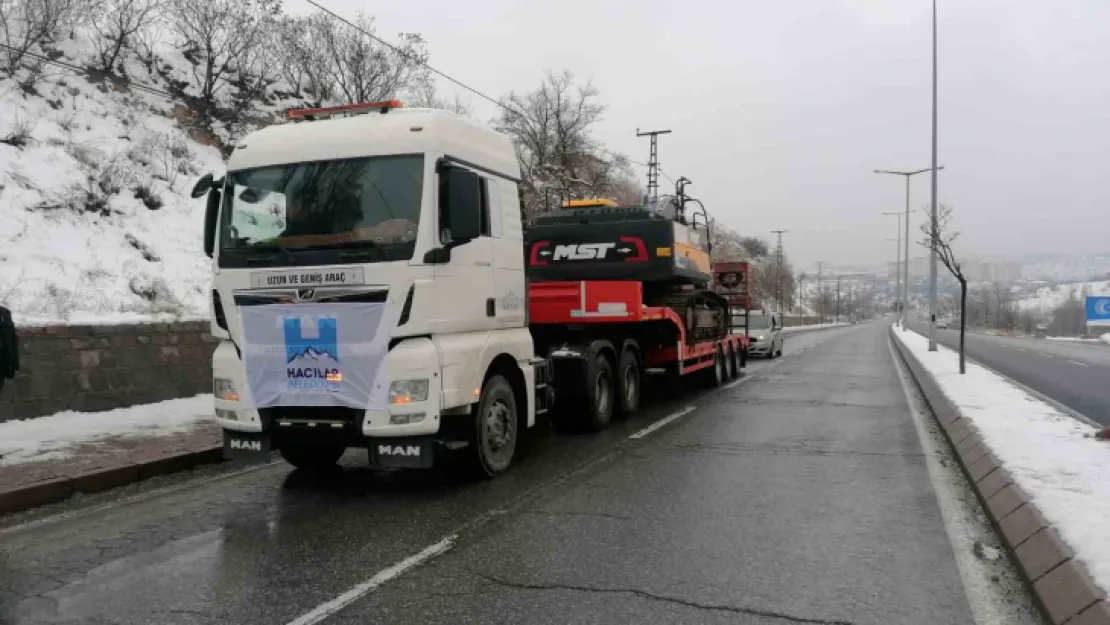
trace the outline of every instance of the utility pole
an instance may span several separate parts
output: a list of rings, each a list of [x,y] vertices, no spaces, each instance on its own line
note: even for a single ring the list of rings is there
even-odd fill
[[[901,319],[901,312],[904,307],[904,302],[902,299],[902,285],[901,278],[900,263],[902,256],[901,244],[902,228],[901,219],[903,215],[899,212],[887,212],[882,214],[886,216],[896,216],[898,219],[898,226],[896,232],[897,238],[895,239],[897,243],[895,261],[896,285],[895,300],[896,298],[896,314]],[[906,246],[908,251],[908,238]]]
[[[836,311],[836,315],[833,322],[839,322],[840,312],[840,298],[841,276],[837,275],[837,290]]]
[[[910,209],[910,178],[915,175],[930,171],[932,169],[926,168],[912,171],[886,170],[878,169],[873,171],[878,174],[886,174],[903,176],[905,179],[906,190],[905,197],[905,237],[906,245],[904,254],[903,269],[904,274],[902,281],[901,301],[908,307],[908,293],[909,243]],[[904,308],[901,315],[901,323],[905,331],[905,322],[906,312]],[[940,166],[937,170],[943,170],[944,166]]]
[[[931,167],[931,235],[936,236],[938,226],[937,203],[937,135],[938,131],[937,112],[937,17],[936,0],[932,1],[933,16],[932,33],[932,144]],[[937,296],[937,255],[936,246],[930,245],[930,309],[928,351],[937,351],[936,328]]]
[[[776,230],[771,232],[777,235],[778,240],[776,250],[776,310],[781,313],[783,308],[782,295],[782,260],[783,256],[782,239],[782,235],[789,232],[785,230]]]
[[[818,276],[817,280],[818,284],[818,323],[824,323],[824,302],[822,282],[822,262],[818,260]]]
[[[636,133],[637,137],[650,136],[650,151],[648,163],[648,177],[647,192],[653,207],[657,204],[658,196],[658,179],[659,169],[657,140],[659,135],[672,133],[672,130],[658,130],[642,132],[637,128]]]

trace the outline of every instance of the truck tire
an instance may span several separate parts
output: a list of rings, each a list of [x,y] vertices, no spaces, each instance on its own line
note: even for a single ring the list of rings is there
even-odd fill
[[[748,350],[746,346],[741,348],[740,352],[740,356],[739,365],[741,369],[746,368],[748,357]]]
[[[481,478],[494,478],[508,470],[514,457],[519,435],[519,421],[515,394],[511,385],[506,378],[499,374],[494,374],[485,382],[475,411],[470,443],[467,448],[471,467]]]
[[[738,359],[735,350],[732,346],[729,346],[726,351],[725,359],[727,367],[727,379],[730,380],[734,379],[739,375]]]
[[[617,371],[617,393],[620,400],[617,405],[616,418],[621,419],[627,419],[634,415],[639,408],[642,384],[642,374],[638,359],[634,351],[626,348],[621,356]]]
[[[612,366],[603,353],[593,352],[587,366],[585,405],[582,408],[582,425],[590,431],[597,432],[606,429],[609,425],[612,419],[616,394],[616,386],[613,373]]]
[[[725,381],[727,367],[722,349],[718,347],[715,352],[714,361],[713,366],[706,370],[706,379],[709,386],[714,388],[722,386]]]
[[[334,466],[347,449],[341,445],[286,445],[281,446],[279,450],[283,458],[290,464],[299,469],[310,470],[319,470]]]

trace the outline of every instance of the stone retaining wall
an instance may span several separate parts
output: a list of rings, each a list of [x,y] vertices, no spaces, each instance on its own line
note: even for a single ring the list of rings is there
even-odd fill
[[[21,372],[0,390],[0,421],[36,417],[66,410],[83,411],[100,411],[211,392],[211,356],[216,344],[206,320],[189,322],[84,326],[49,326],[17,329],[21,353]]]

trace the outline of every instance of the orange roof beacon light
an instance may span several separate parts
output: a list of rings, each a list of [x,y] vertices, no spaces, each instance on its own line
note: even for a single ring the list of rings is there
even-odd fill
[[[403,108],[403,103],[399,100],[387,100],[373,102],[341,105],[332,107],[316,108],[292,109],[287,112],[288,118],[293,121],[304,120],[312,121],[321,118],[336,116],[349,116],[369,113],[375,111],[384,114],[395,108]]]
[[[588,199],[568,200],[563,203],[563,208],[591,208],[602,207],[615,208],[619,206],[615,201],[604,198],[592,198]]]

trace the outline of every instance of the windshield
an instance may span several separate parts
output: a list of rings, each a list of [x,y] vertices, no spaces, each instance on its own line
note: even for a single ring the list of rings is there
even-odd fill
[[[765,330],[771,328],[771,318],[768,316],[753,316],[749,316],[748,324],[749,330]]]
[[[369,260],[409,260],[414,252],[421,203],[424,159],[422,155],[403,155],[292,164],[229,172],[221,228],[221,251],[234,253],[278,249],[293,251],[311,249],[373,247],[380,253]]]

